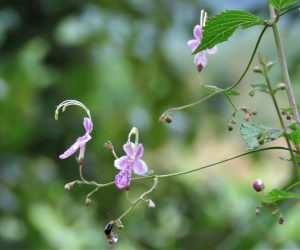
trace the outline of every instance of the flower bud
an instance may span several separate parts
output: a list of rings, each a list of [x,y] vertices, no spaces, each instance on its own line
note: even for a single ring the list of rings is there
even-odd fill
[[[286,117],[287,120],[291,120],[291,115],[289,113]]]
[[[244,116],[244,120],[245,122],[249,122],[250,121],[250,117],[249,113],[246,113]]]
[[[107,141],[104,145],[104,147],[111,151],[115,150],[114,149],[113,145],[111,141]]]
[[[278,222],[279,224],[283,224],[285,220],[283,215],[280,215],[278,218]]]
[[[256,192],[261,192],[265,187],[263,181],[259,179],[255,180],[253,183],[253,187]]]
[[[285,90],[286,89],[286,85],[283,83],[278,83],[277,87],[275,87],[279,90]]]
[[[75,183],[75,182],[76,181],[65,184],[64,189],[69,190],[71,190],[73,187]]]
[[[256,65],[253,69],[254,73],[263,73],[263,71],[257,66]]]
[[[87,206],[91,206],[92,204],[92,200],[88,198],[87,198],[85,202],[85,203]]]
[[[227,127],[229,131],[232,131],[233,129],[233,125],[229,124]]]
[[[255,211],[255,213],[257,216],[261,214],[261,210],[257,207]]]
[[[155,208],[155,204],[150,198],[148,202],[148,207],[151,208]]]

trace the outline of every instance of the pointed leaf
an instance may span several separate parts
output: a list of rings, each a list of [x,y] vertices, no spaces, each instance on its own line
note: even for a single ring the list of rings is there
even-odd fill
[[[240,93],[232,89],[225,91],[225,90],[213,85],[202,85],[202,89],[207,93],[215,93],[222,92],[226,95],[232,96],[236,96],[240,95]]]
[[[294,193],[283,191],[276,189],[274,189],[265,196],[263,200],[263,203],[274,203],[281,200],[290,199],[300,199],[300,194]]]
[[[274,6],[276,9],[280,10],[284,8],[288,7],[288,6],[298,2],[300,0],[268,0],[270,4]]]
[[[300,142],[300,129],[298,128],[292,131],[292,132],[288,134],[289,139],[293,142],[294,145],[298,145]]]
[[[247,149],[253,149],[257,148],[260,144],[261,139],[263,143],[265,143],[279,139],[282,135],[283,134],[282,130],[279,130],[268,127],[258,124],[253,124],[243,123],[245,124],[241,124],[240,131],[241,136],[246,143],[247,145]]]
[[[245,11],[233,10],[228,10],[215,16],[210,17],[206,23],[205,27],[203,29],[203,38],[200,45],[196,49],[192,54],[195,54],[202,50],[214,47],[215,45],[225,41],[231,36],[238,27],[245,29],[255,25],[264,25],[264,20],[259,17]]]

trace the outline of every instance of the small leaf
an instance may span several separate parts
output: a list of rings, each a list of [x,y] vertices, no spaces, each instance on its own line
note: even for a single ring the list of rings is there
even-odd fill
[[[251,85],[255,90],[266,93],[269,93],[269,89],[267,85],[268,84],[262,83],[259,83],[255,84],[251,84]]]
[[[234,32],[239,26],[244,29],[256,25],[264,25],[264,20],[259,17],[245,11],[233,10],[228,10],[215,16],[210,17],[206,23],[205,27],[203,29],[203,38],[200,45],[196,49],[193,53],[194,54],[205,49],[212,48],[216,45],[227,40]]]
[[[282,135],[283,134],[282,130],[279,130],[268,127],[258,124],[251,124],[243,123],[245,124],[241,124],[240,131],[241,136],[246,143],[247,145],[247,149],[253,149],[257,148],[260,144],[266,143],[271,141],[279,139]]]
[[[292,141],[294,145],[298,145],[300,142],[300,130],[298,127],[297,129],[292,131],[292,132],[288,134],[288,138]]]
[[[215,93],[223,91],[224,90],[216,86],[212,85],[202,85],[202,87],[203,91],[204,91],[208,93]]]
[[[263,202],[264,203],[274,203],[281,200],[290,199],[300,199],[300,194],[293,193],[279,190],[278,189],[274,189],[271,191],[264,197]]]
[[[217,93],[222,92],[226,95],[232,96],[236,96],[240,95],[240,93],[232,89],[225,91],[225,90],[213,85],[202,85],[203,91],[205,91],[207,93]]]
[[[270,4],[274,6],[276,9],[280,10],[289,6],[290,5],[291,5],[299,1],[300,0],[268,0]]]
[[[233,96],[239,96],[240,94],[240,93],[232,89],[224,92],[226,95]]]

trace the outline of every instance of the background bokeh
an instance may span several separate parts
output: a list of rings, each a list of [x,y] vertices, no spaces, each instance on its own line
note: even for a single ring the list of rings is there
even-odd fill
[[[145,150],[143,158],[156,173],[170,173],[208,164],[242,152],[247,149],[239,134],[238,126],[244,118],[239,115],[237,127],[230,133],[227,129],[227,123],[232,111],[224,96],[217,96],[200,105],[173,115],[174,121],[171,125],[159,123],[158,118],[167,108],[190,103],[205,95],[201,89],[201,84],[213,84],[222,87],[227,86],[237,79],[247,63],[261,28],[254,27],[246,31],[240,29],[227,42],[220,45],[218,53],[209,57],[209,64],[201,74],[197,72],[186,43],[192,36],[192,29],[199,20],[200,9],[204,8],[212,15],[226,9],[244,9],[268,19],[268,7],[265,1],[240,1],[130,0],[126,1],[34,0],[28,1],[2,0],[0,4],[0,178],[0,249],[265,249],[278,248],[291,249],[299,247],[300,231],[299,203],[289,201],[281,207],[286,220],[282,226],[278,225],[277,220],[267,209],[257,218],[254,213],[261,196],[251,189],[252,181],[257,178],[264,179],[267,190],[286,186],[293,178],[293,172],[289,163],[280,160],[278,156],[287,156],[286,152],[265,152],[258,155],[245,157],[189,175],[160,180],[156,190],[149,196],[156,204],[156,209],[150,209],[144,204],[140,204],[122,220],[126,228],[118,233],[120,239],[117,245],[111,247],[107,244],[103,229],[107,222],[121,214],[128,206],[124,193],[113,186],[102,189],[93,196],[93,206],[85,207],[85,195],[92,190],[85,186],[75,187],[70,191],[64,190],[64,184],[78,178],[78,169],[74,156],[62,161],[57,158],[76,138],[84,133],[82,122],[84,112],[78,108],[70,108],[55,122],[54,111],[57,104],[66,99],[76,99],[84,103],[91,111],[94,124],[93,138],[87,145],[84,173],[86,179],[104,182],[112,181],[117,171],[113,166],[113,155],[102,146],[108,140],[112,141],[119,155],[123,154],[122,147],[132,126],[137,126]],[[299,11],[283,18],[280,27],[285,46],[296,98],[300,99],[299,84],[300,78]],[[249,98],[250,83],[262,82],[261,77],[250,71],[238,89],[242,96],[233,98],[237,105],[255,108],[259,113],[253,120],[268,126],[279,127],[271,100],[262,94]],[[278,60],[271,32],[267,32],[258,51],[271,59]],[[134,197],[151,186],[151,180],[132,182],[130,196]],[[271,78],[274,84],[282,81],[278,64],[272,70]],[[285,93],[279,93],[280,107],[286,107],[287,103]],[[285,145],[282,140],[272,145]]]

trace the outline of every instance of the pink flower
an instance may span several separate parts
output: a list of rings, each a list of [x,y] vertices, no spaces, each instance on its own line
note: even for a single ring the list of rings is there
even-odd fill
[[[206,52],[208,54],[214,54],[217,52],[217,48],[215,45],[213,48],[204,50],[197,53],[194,58],[194,62],[196,65],[199,72],[201,72],[203,68],[207,65],[208,61],[206,56]],[[187,46],[191,49],[191,52],[194,52],[197,47],[201,44],[202,38],[202,28],[200,25],[196,25],[193,30],[194,35],[195,39],[190,40],[187,42]]]
[[[70,146],[70,148],[65,151],[65,152],[58,157],[61,159],[65,159],[72,155],[73,154],[79,149],[80,149],[79,159],[83,159],[84,157],[85,146],[87,142],[91,139],[90,133],[92,132],[93,128],[93,124],[91,120],[89,118],[85,117],[83,121],[83,124],[86,132],[85,135],[82,136],[78,138],[74,144]]]
[[[123,148],[126,154],[126,155],[123,156],[119,158],[114,161],[114,165],[117,169],[122,170],[116,175],[115,179],[115,183],[118,189],[124,189],[130,185],[132,169],[136,175],[141,175],[145,174],[148,170],[148,167],[146,163],[142,160],[141,159],[144,150],[142,144],[138,144],[137,148],[134,143],[129,142],[123,145]]]

